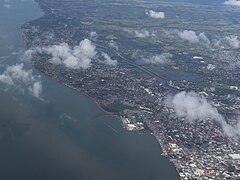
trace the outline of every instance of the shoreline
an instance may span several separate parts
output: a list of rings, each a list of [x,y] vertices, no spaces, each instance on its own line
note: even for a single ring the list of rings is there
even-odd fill
[[[110,116],[115,118],[119,120],[123,129],[124,129],[128,132],[132,132],[123,127],[124,126],[120,116],[117,115],[112,112],[107,111],[92,97],[83,93],[78,89],[67,84],[68,83],[63,83],[46,74],[46,73],[41,72],[40,70],[35,67],[33,62],[31,59],[31,64],[36,71],[37,69],[37,72],[46,77],[46,78],[54,81],[61,85],[63,85],[68,88],[69,88],[79,94],[88,98],[100,109],[100,111],[104,113],[102,116]],[[162,142],[162,141],[157,138],[157,135],[155,135],[152,129],[146,124],[150,132],[144,133],[146,134],[153,137],[159,146],[160,150],[160,155],[163,157],[167,158],[169,161],[174,167],[178,174],[180,179],[181,179],[180,177],[179,170],[175,163],[172,161],[171,160],[166,151],[163,147]],[[37,4],[37,7],[41,10],[42,14],[42,15],[37,18],[30,21],[26,22],[20,26],[20,31],[22,42],[23,40],[24,48],[27,50],[31,48],[32,47],[28,47],[25,34],[24,33],[22,27],[26,24],[43,17],[47,15],[46,14],[40,6],[38,2],[35,0],[33,0],[33,3]],[[141,134],[140,131],[136,130],[138,131],[132,131],[135,133]]]
[[[138,135],[143,134],[149,135],[149,136],[153,137],[159,146],[160,151],[160,155],[163,157],[168,159],[171,164],[173,164],[173,165],[179,176],[180,176],[179,172],[179,168],[176,165],[171,159],[168,155],[166,150],[164,149],[162,144],[163,142],[157,138],[157,137],[151,129],[146,123],[147,128],[148,126],[149,132],[143,133],[142,133],[138,130],[134,131],[130,131],[125,128],[121,119],[122,118],[118,116],[111,112],[104,110],[100,104],[92,97],[83,93],[79,90],[78,89],[71,86],[65,83],[61,83],[61,82],[42,72],[36,68],[35,68],[33,64],[32,65],[36,71],[43,76],[44,76],[48,79],[56,82],[60,85],[62,85],[72,90],[77,93],[90,99],[99,109],[99,110],[104,114],[100,117],[109,116],[113,117],[120,121],[122,128],[129,132],[137,133]]]

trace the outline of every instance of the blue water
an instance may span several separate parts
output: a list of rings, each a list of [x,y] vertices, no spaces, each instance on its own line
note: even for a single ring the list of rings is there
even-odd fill
[[[158,143],[152,136],[146,134],[142,135],[132,132],[128,132],[122,128],[119,120],[103,113],[93,101],[86,97],[78,93],[43,76],[42,75],[43,87],[43,100],[39,100],[26,93],[22,94],[15,91],[5,91],[4,85],[1,85],[0,96],[0,179],[5,180],[73,180],[165,180],[178,179],[178,175],[172,163],[165,157],[161,156],[161,150]],[[3,72],[6,66],[21,62],[21,58],[24,51],[24,47],[19,28],[23,23],[36,18],[42,15],[36,4],[29,0],[25,1],[15,0],[11,0],[9,8],[4,7],[4,2],[0,1],[0,72]]]

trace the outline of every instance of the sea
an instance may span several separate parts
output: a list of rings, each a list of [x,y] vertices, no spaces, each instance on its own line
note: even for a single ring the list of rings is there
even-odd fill
[[[0,179],[3,180],[178,180],[179,176],[174,166],[167,157],[161,155],[162,151],[160,146],[155,138],[149,134],[141,134],[137,132],[129,132],[123,128],[119,119],[103,112],[96,104],[93,100],[71,89],[48,78],[41,74],[41,78],[43,85],[43,93],[41,99],[33,97],[32,94],[20,92],[14,88],[6,88],[4,84],[0,84]],[[19,63],[27,64],[32,69],[34,74],[39,75],[39,72],[32,67],[30,62],[25,62],[23,54],[26,50],[21,36],[20,25],[44,15],[33,0],[0,0],[0,75],[4,72],[7,67]]]

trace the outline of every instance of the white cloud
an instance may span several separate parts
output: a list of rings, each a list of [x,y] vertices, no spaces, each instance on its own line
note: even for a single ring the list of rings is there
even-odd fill
[[[38,76],[34,76],[32,70],[27,70],[22,63],[21,64],[11,65],[13,66],[8,66],[4,72],[0,76],[0,83],[7,85],[8,88],[14,88],[22,92],[25,92],[26,89],[34,96],[38,98],[40,98],[40,97],[42,93],[42,87],[40,79]]]
[[[11,77],[12,76],[10,76],[5,73],[1,75],[0,76],[0,82],[6,84],[10,86],[14,85],[14,83]]]
[[[214,45],[219,48],[220,46],[220,48],[224,48],[228,47],[226,48],[238,49],[240,46],[240,41],[238,40],[238,36],[237,36],[229,35],[231,36],[227,36],[223,38],[218,39],[220,40],[215,40],[215,41]]]
[[[199,43],[206,46],[209,46],[211,43],[207,36],[206,36],[204,32],[203,32],[198,35],[197,35],[195,31],[189,30],[185,30],[183,31],[176,31],[177,35],[182,39],[191,43]]]
[[[32,87],[29,88],[30,93],[34,96],[40,98],[42,94],[42,82],[40,81],[36,81],[38,82],[34,82],[32,86]]]
[[[225,37],[221,37],[218,39],[212,39],[211,42],[204,32],[198,34],[194,31],[190,30],[185,30],[181,31],[175,30],[165,30],[164,32],[166,37],[173,39],[177,38],[175,37],[177,36],[183,40],[193,44],[197,44],[202,45],[206,47],[219,48],[229,48],[236,49],[240,48],[240,42],[237,35],[230,35]]]
[[[26,51],[25,52],[23,55],[22,59],[25,61],[26,61],[30,62],[32,59],[32,57],[35,52],[34,50],[30,49],[29,49]]]
[[[65,43],[62,43],[58,45],[54,45],[46,47],[38,47],[34,49],[31,49],[25,52],[24,57],[25,59],[30,60],[31,60],[34,54],[39,53],[44,53],[49,55],[52,57],[48,60],[53,64],[58,65],[63,65],[68,68],[73,69],[86,69],[90,67],[92,63],[92,59],[97,56],[96,46],[92,44],[90,40],[86,39],[83,39],[78,46],[76,46],[72,47]],[[108,54],[104,53],[102,53],[103,60],[101,62],[108,65],[112,66],[116,66],[117,64],[117,60],[113,60]],[[113,43],[108,45],[116,45],[114,41],[109,41]],[[117,48],[117,45],[113,47]]]
[[[21,81],[25,84],[29,83],[27,82],[31,82],[33,81],[33,77],[32,72],[31,70],[24,70],[24,68],[23,64],[18,64],[11,66],[7,67],[7,68],[3,74],[1,76],[0,74],[0,79],[5,76],[5,77],[7,76],[12,79],[11,83],[7,83],[10,84],[12,84],[12,81],[14,84],[14,81]]]
[[[161,53],[163,54],[156,55],[149,58],[144,58],[144,60],[146,63],[159,64],[164,64],[169,62],[172,57],[172,54],[170,53]]]
[[[135,30],[134,29],[135,36],[139,38],[145,38],[150,36],[150,35],[149,31],[145,30],[139,30],[141,31]]]
[[[225,5],[234,6],[240,6],[240,1],[238,0],[228,0],[224,2]]]
[[[90,39],[93,41],[97,41],[98,35],[95,31],[93,31],[89,33]]]
[[[108,54],[104,53],[102,53],[102,55],[104,59],[103,63],[104,63],[111,66],[116,66],[117,64],[117,60],[112,60],[110,56]]]
[[[189,122],[193,123],[196,121],[210,119],[210,120],[214,120],[221,124],[224,132],[227,135],[231,137],[235,137],[240,135],[240,125],[236,126],[235,128],[226,123],[225,119],[224,118],[221,114],[219,114],[218,110],[207,101],[207,99],[194,92],[188,92],[184,91],[172,96],[167,98],[166,102],[165,102],[167,106],[173,109],[178,117],[187,119]]]
[[[4,7],[9,9],[10,8],[12,7],[11,4],[7,4],[7,3],[3,5]]]
[[[201,33],[198,35],[199,41],[205,43],[203,44],[210,45],[211,43],[209,39],[208,39],[204,32],[202,33]]]
[[[119,48],[117,44],[114,40],[110,40],[108,44],[109,46],[110,47],[115,49],[116,50],[120,49]]]
[[[145,29],[135,30],[128,28],[124,28],[123,30],[128,33],[135,36],[135,37],[142,38],[146,38],[152,36],[157,36],[153,33],[152,33]]]
[[[174,109],[177,115],[177,116],[186,118],[187,119],[192,122],[201,119],[213,118],[215,119],[222,118],[217,111],[216,107],[215,109],[211,104],[209,104],[205,98],[199,96],[197,93],[193,92],[187,92],[183,91],[168,99],[168,105]]]
[[[240,43],[238,39],[238,36],[229,36],[225,38],[226,42],[228,43],[230,47],[234,49],[238,49],[240,45]]]
[[[4,0],[4,2],[3,6],[6,8],[11,8],[11,3],[10,5],[11,1],[12,0]]]
[[[184,31],[178,33],[180,34],[178,34],[180,38],[191,43],[198,43],[199,41],[199,39],[196,33],[193,31],[184,30]]]
[[[64,43],[57,45],[50,46],[48,47],[37,48],[32,52],[36,52],[45,53],[50,55],[53,57],[49,60],[54,64],[58,64],[56,65],[62,64],[66,66],[67,68],[76,69],[81,69],[79,68],[85,69],[89,68],[91,66],[92,58],[94,58],[97,54],[95,45],[92,44],[90,40],[86,39],[83,39],[78,46],[70,47],[68,44]]]
[[[157,12],[152,10],[148,10],[144,13],[150,17],[158,19],[164,19],[165,17],[165,13],[163,12]]]
[[[179,38],[185,41],[193,44],[197,44],[208,48],[211,47],[212,43],[211,42],[207,36],[204,32],[202,32],[198,34],[194,31],[190,30],[185,30],[181,31],[174,29],[172,30],[163,30],[163,35],[164,33],[165,37],[173,40],[177,40],[177,38]]]

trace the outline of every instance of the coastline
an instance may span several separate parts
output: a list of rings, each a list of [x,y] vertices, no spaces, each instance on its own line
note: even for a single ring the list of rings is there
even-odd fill
[[[35,68],[33,64],[32,65],[37,72],[41,73],[41,75],[45,76],[47,78],[56,82],[61,85],[63,85],[70,89],[75,91],[77,93],[90,99],[100,110],[100,111],[104,113],[105,114],[101,116],[110,116],[115,118],[119,120],[123,129],[126,129],[126,131],[131,132],[125,128],[121,119],[119,116],[111,112],[107,111],[93,98],[88,95],[87,95],[83,93],[79,90],[78,89],[71,86],[65,83],[62,83],[58,81],[50,76],[42,72],[36,68]],[[179,176],[179,170],[178,166],[174,163],[168,155],[166,150],[163,147],[163,142],[159,139],[157,137],[149,126],[146,124],[150,132],[144,133],[146,134],[153,137],[157,142],[159,146],[161,153],[160,155],[167,158],[174,166]],[[135,131],[135,133],[137,133],[141,134],[140,131]],[[109,128],[111,128],[110,126]]]
[[[97,100],[90,96],[82,92],[78,89],[66,83],[63,83],[52,77],[42,72],[34,66],[33,62],[31,59],[31,64],[37,72],[49,79],[54,81],[61,85],[63,85],[88,98],[100,109],[100,111],[104,113],[103,117],[104,116],[109,116],[114,117],[119,120],[122,126],[122,128],[126,129],[124,126],[120,116],[117,115],[112,112],[106,111]],[[175,163],[172,161],[171,160],[166,151],[163,147],[163,142],[159,139],[157,137],[151,128],[146,124],[150,132],[145,134],[152,136],[153,136],[159,145],[160,150],[161,152],[161,156],[168,158],[169,160],[174,166],[179,176],[179,170]],[[41,10],[42,14],[39,18],[29,21],[21,25],[20,30],[21,37],[24,44],[25,49],[27,50],[31,48],[27,43],[25,34],[24,33],[22,30],[22,27],[26,24],[43,17],[47,14],[43,10],[39,4],[37,0],[33,0],[34,3],[38,5],[36,6]],[[138,133],[140,131],[134,131]],[[127,131],[131,132],[128,130],[127,130]]]
[[[236,177],[240,171],[238,164],[240,159],[233,159],[240,154],[240,146],[225,135],[220,127],[210,120],[197,122],[192,124],[175,116],[176,112],[165,104],[161,102],[169,95],[175,96],[175,91],[170,90],[169,86],[191,89],[196,92],[205,84],[198,84],[178,79],[171,84],[166,80],[166,84],[152,76],[148,76],[141,71],[126,64],[121,59],[125,57],[130,62],[136,58],[130,59],[129,53],[133,52],[124,45],[127,41],[130,48],[136,49],[136,47],[144,45],[141,41],[134,42],[125,35],[120,36],[122,32],[116,22],[117,33],[112,33],[120,39],[115,41],[121,48],[115,51],[100,46],[108,43],[110,38],[104,37],[112,30],[98,24],[92,25],[91,22],[99,21],[98,17],[92,20],[84,21],[86,17],[91,16],[90,10],[92,6],[101,7],[101,4],[79,1],[68,2],[64,0],[58,5],[57,0],[49,1],[36,0],[30,5],[34,6],[33,17],[22,21],[16,27],[22,33],[17,35],[22,47],[22,52],[26,51],[27,62],[23,63],[26,69],[32,69],[34,76],[39,76],[43,86],[42,100],[47,103],[42,103],[36,99],[36,103],[40,103],[42,109],[38,112],[45,113],[52,112],[51,108],[55,109],[59,106],[61,111],[74,118],[72,122],[63,116],[60,128],[71,133],[75,132],[71,127],[81,127],[80,134],[75,138],[82,144],[82,138],[87,138],[87,134],[84,134],[81,129],[92,135],[96,132],[96,140],[101,137],[97,133],[105,133],[95,150],[99,151],[104,144],[110,145],[108,138],[123,136],[120,140],[116,139],[113,144],[129,142],[133,136],[140,142],[144,141],[146,147],[157,154],[148,153],[144,148],[137,148],[134,140],[130,144],[137,150],[132,152],[139,153],[144,149],[143,157],[147,160],[147,155],[151,154],[150,162],[144,161],[135,165],[137,167],[156,169],[152,174],[157,174],[161,171],[159,180],[162,176],[162,165],[171,172],[164,179],[174,174],[174,179],[186,179],[208,177],[223,179],[223,177]],[[73,70],[62,65],[56,65],[50,61],[54,54],[34,53],[35,48],[45,48],[64,43],[72,50],[85,37],[94,43],[99,58],[92,59],[92,66],[86,70]],[[118,66],[109,68],[97,63],[102,59],[100,54],[106,52],[115,60],[119,62]],[[89,32],[95,30],[101,37],[97,40],[91,39]],[[71,13],[74,3],[78,3],[75,8],[76,12],[83,11],[83,16]],[[185,63],[179,63],[173,68],[177,73]],[[226,99],[218,94],[214,100],[221,102]],[[149,179],[144,176],[148,173],[139,169],[143,180]],[[152,48],[146,49],[146,53],[150,53],[158,45],[154,43]],[[142,123],[145,130],[141,131],[135,124]],[[94,146],[93,141],[86,141],[86,146]],[[126,160],[134,157],[132,153],[128,153]],[[113,156],[108,160],[112,161],[120,156]],[[70,12],[65,16],[65,5]],[[169,72],[171,77],[175,77],[175,72]],[[191,68],[193,64],[188,64],[185,69]],[[163,74],[168,73],[168,68],[164,69]],[[226,112],[231,112],[226,104]],[[203,92],[210,93],[211,88]],[[106,154],[113,153],[112,148]],[[22,8],[25,16],[25,10],[30,8]],[[190,55],[182,54],[184,58]],[[132,168],[126,168],[126,173]],[[183,76],[188,75],[184,70]],[[121,154],[125,151],[118,149]],[[105,11],[98,14],[105,15]],[[75,20],[82,24],[75,24]],[[117,170],[127,167],[121,166]],[[122,22],[117,16],[116,20]],[[128,165],[134,165],[135,161]],[[105,17],[106,23],[109,18]],[[153,28],[151,24],[148,29]],[[155,144],[148,146],[151,142]],[[127,147],[124,144],[121,148]],[[119,8],[117,4],[114,8]],[[86,6],[86,11],[82,8]],[[110,22],[115,23],[110,18]],[[169,43],[169,48],[173,47]],[[205,69],[201,72],[206,73]],[[220,165],[215,167],[216,163]]]

